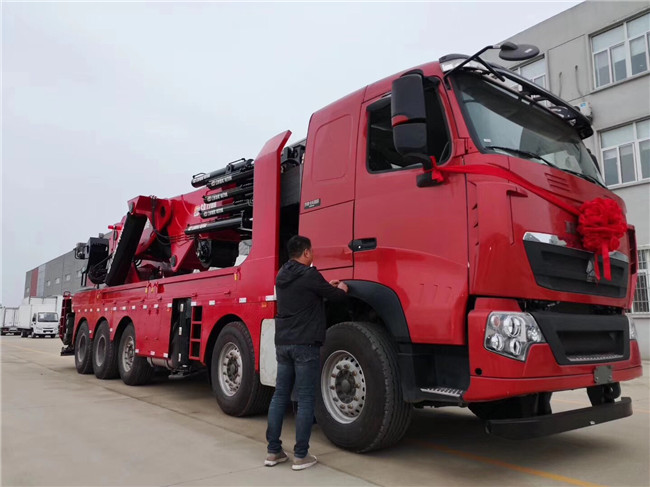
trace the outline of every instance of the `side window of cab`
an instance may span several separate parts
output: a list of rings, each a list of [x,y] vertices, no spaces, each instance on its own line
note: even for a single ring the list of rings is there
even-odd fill
[[[413,164],[396,151],[393,141],[393,131],[391,121],[391,112],[390,97],[388,96],[368,106],[368,133],[367,166],[368,171],[372,173],[380,173],[421,167],[420,163]],[[435,156],[437,161],[444,163],[451,153],[450,138],[446,120],[440,99],[437,90],[437,83],[425,90],[427,121],[427,143],[429,150],[429,155]]]

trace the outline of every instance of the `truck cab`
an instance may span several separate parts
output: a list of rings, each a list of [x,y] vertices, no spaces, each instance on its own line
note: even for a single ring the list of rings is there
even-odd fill
[[[31,322],[31,337],[34,338],[40,336],[48,336],[52,338],[56,337],[58,332],[58,322],[59,320],[57,312],[37,312],[33,314]]]

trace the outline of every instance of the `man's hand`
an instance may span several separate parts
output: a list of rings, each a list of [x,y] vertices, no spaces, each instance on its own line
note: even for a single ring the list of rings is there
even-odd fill
[[[347,293],[348,291],[348,286],[343,282],[341,282],[339,281],[336,287],[337,287]]]
[[[330,283],[329,284],[333,286],[334,287],[338,287],[340,283],[340,281],[338,280],[332,280],[328,282]]]

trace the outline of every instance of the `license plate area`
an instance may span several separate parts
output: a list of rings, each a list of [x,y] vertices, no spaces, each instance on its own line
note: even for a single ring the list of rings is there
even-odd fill
[[[595,384],[605,384],[613,382],[612,366],[607,365],[605,366],[601,366],[595,367],[594,372],[594,380]]]

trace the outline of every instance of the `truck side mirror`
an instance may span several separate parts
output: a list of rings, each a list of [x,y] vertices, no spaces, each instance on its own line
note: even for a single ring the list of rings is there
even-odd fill
[[[396,151],[403,156],[428,154],[427,141],[427,131],[426,110],[423,80],[422,75],[415,73],[411,73],[394,80],[392,84],[391,107],[391,122],[393,130],[393,140]]]
[[[416,183],[418,187],[434,186],[440,183],[432,179],[431,172],[433,165],[428,153],[427,137],[428,131],[427,126],[426,105],[424,91],[424,81],[421,73],[408,73],[393,81],[392,85],[391,106],[391,123],[393,130],[393,140],[395,148],[398,153],[414,163],[421,163],[425,172],[416,176]]]

